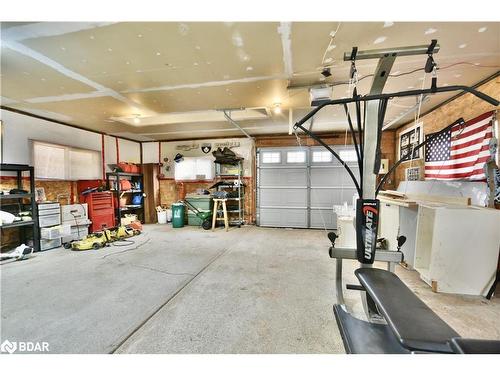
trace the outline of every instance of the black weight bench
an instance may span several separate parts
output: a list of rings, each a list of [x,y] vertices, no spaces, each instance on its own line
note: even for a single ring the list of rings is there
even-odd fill
[[[456,338],[451,339],[451,346],[454,352],[458,354],[500,354],[500,341],[496,340],[484,340],[476,339]]]
[[[348,314],[341,305],[335,305],[334,310],[344,343],[347,351],[353,353],[408,353],[412,352],[433,353],[454,353],[451,343],[452,338],[460,337],[458,333],[454,330],[417,297],[395,274],[385,270],[373,268],[360,268],[354,272],[366,292],[368,298],[374,302],[380,314],[384,317],[387,324],[372,323],[359,320]]]

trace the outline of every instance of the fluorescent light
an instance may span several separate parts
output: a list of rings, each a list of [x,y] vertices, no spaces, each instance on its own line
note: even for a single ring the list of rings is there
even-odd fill
[[[279,103],[275,103],[274,105],[273,112],[276,114],[281,114],[282,110],[281,109],[281,104]]]

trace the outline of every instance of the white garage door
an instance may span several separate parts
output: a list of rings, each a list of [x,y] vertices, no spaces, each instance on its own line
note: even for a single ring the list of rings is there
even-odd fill
[[[289,147],[285,148],[258,148],[257,153],[257,224],[261,226],[306,228],[321,228],[336,229],[336,216],[333,211],[333,206],[347,201],[350,205],[356,191],[352,182],[344,168],[328,151],[321,147]],[[334,150],[339,153],[346,160],[356,176],[359,175],[353,147],[333,146]]]

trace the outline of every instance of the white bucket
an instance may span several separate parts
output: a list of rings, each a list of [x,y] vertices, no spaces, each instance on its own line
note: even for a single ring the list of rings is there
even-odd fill
[[[167,211],[159,211],[157,212],[158,224],[166,224],[167,222]]]

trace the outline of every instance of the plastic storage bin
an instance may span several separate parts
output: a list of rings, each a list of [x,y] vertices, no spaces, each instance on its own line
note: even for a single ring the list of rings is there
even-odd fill
[[[204,211],[211,211],[213,207],[213,202],[212,198],[208,195],[198,195],[196,196],[187,196],[185,200],[195,207],[199,210]]]
[[[72,226],[71,229],[71,234],[62,238],[62,242],[65,243],[71,242],[71,241],[83,239],[85,237],[89,234],[88,227],[88,226],[84,225],[86,226]]]
[[[60,247],[62,243],[61,238],[56,238],[58,239],[46,240],[40,240],[40,249],[41,251],[48,250],[54,248]]]
[[[40,227],[44,227],[58,225],[61,221],[61,215],[59,214],[43,216],[39,216],[39,225]]]
[[[71,233],[71,225],[69,224],[64,224],[56,226],[45,228],[41,228],[41,238],[44,239],[51,240],[60,238],[65,236],[69,236]]]

